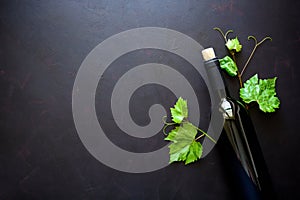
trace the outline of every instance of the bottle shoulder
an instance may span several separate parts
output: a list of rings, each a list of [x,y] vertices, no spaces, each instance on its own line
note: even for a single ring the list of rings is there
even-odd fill
[[[234,119],[239,115],[247,116],[249,114],[248,111],[243,103],[230,97],[226,97],[222,99],[220,105],[220,109],[223,114],[223,117],[226,119]]]

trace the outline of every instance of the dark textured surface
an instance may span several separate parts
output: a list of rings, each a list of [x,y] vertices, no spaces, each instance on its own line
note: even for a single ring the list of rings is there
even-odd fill
[[[147,1],[87,1],[8,1],[0,2],[0,127],[0,199],[152,199],[235,199],[231,181],[218,151],[214,150],[205,159],[188,167],[179,164],[175,164],[155,172],[143,174],[127,174],[110,169],[96,160],[86,151],[77,135],[72,116],[71,99],[72,88],[78,68],[85,57],[96,45],[112,35],[132,28],[150,26],[164,27],[176,30],[190,36],[205,47],[214,46],[219,56],[225,55],[222,38],[211,28],[218,26],[224,29],[233,29],[245,46],[238,62],[244,62],[250,53],[253,43],[246,41],[249,34],[262,38],[270,33],[274,42],[267,42],[258,50],[245,75],[246,79],[258,71],[262,78],[278,76],[278,95],[281,100],[281,107],[275,114],[264,114],[255,107],[251,108],[251,114],[278,199],[299,199],[298,184],[300,180],[300,172],[299,167],[300,155],[298,127],[299,119],[299,66],[298,62],[300,41],[299,14],[300,5],[298,1],[238,1],[214,0],[198,1],[194,0],[184,1],[175,0],[161,1],[157,0]],[[175,97],[168,99],[162,88],[154,89],[152,85],[139,90],[132,101],[138,102],[145,96],[149,105],[166,99],[166,106],[174,101]],[[161,138],[157,137],[150,141],[146,150],[140,145],[129,146],[126,137],[114,142],[126,149],[138,151],[150,151],[161,146]],[[180,61],[158,52],[151,53],[151,59],[173,66]],[[142,51],[123,59],[122,63],[130,65],[135,56],[137,62],[145,56],[145,61],[150,52]],[[141,105],[136,112],[136,123],[147,123],[148,118],[144,117],[146,111]],[[207,96],[207,91],[199,79],[199,90],[203,92],[203,96]],[[228,81],[233,92],[237,85],[236,81]],[[115,79],[113,71],[107,71],[107,78]],[[207,126],[206,121],[209,113],[203,115],[203,126]],[[102,104],[97,103],[97,111],[101,111]],[[100,90],[96,98],[103,98]],[[160,99],[152,96],[161,94]]]

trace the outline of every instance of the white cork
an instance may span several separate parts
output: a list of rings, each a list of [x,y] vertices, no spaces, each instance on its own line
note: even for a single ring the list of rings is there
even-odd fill
[[[202,51],[202,55],[205,62],[206,61],[216,58],[214,50],[211,46],[210,48],[207,48]]]

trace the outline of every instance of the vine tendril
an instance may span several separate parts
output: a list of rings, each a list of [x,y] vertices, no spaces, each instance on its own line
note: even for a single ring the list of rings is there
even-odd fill
[[[216,27],[213,29],[219,32],[220,32],[223,37],[226,43],[227,41],[227,37],[229,33],[233,33],[233,30],[229,30],[224,34],[222,30],[220,28]]]
[[[267,40],[273,41],[272,40],[272,38],[268,36],[264,38],[259,42],[258,43],[256,37],[251,35],[252,36],[248,36],[248,40],[252,39],[253,41],[254,39],[255,45],[250,55],[243,68],[240,74],[241,78],[245,70],[253,56],[258,46],[260,45]]]

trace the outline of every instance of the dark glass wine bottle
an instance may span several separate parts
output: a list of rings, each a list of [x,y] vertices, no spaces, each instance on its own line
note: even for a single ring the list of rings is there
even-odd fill
[[[255,131],[253,124],[247,110],[243,104],[230,97],[228,90],[227,90],[221,74],[219,70],[219,61],[211,47],[202,51],[205,66],[210,86],[213,92],[220,100],[218,106],[224,118],[224,125],[222,133],[217,143],[216,147],[222,149],[220,153],[226,167],[227,176],[231,179],[229,181],[233,184],[235,199],[251,200],[262,199],[276,199],[272,188],[270,178]]]

